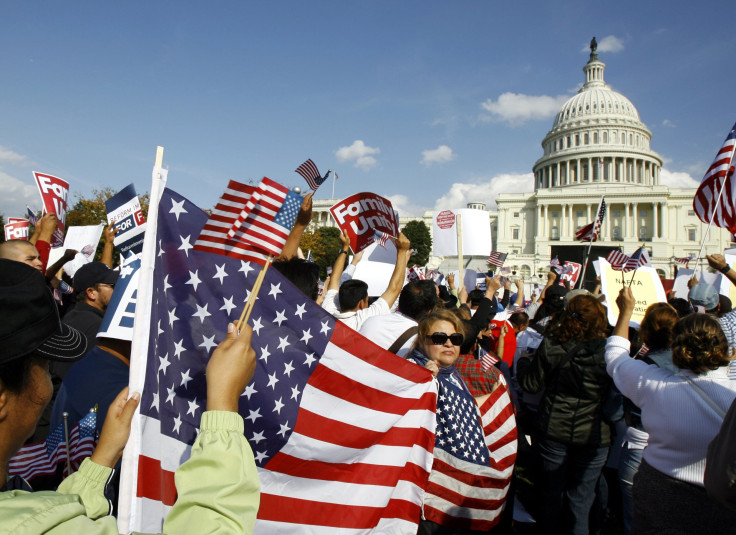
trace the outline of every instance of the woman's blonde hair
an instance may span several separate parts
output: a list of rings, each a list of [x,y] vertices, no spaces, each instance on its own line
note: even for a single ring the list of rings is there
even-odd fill
[[[438,310],[435,310],[423,319],[419,324],[415,347],[422,347],[427,336],[431,334],[430,330],[433,324],[439,321],[446,321],[452,324],[456,332],[465,335],[464,324],[458,315],[447,309],[442,309]]]

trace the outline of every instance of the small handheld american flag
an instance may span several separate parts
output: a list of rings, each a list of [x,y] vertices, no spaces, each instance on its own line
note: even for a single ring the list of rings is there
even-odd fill
[[[490,253],[490,255],[486,262],[488,265],[492,265],[501,268],[503,265],[507,257],[507,254],[494,251]]]
[[[614,270],[621,271],[629,259],[628,255],[624,254],[620,248],[610,251],[606,258],[606,259]]]
[[[385,248],[388,239],[392,237],[388,234],[376,229],[372,238],[376,242],[380,245]]]
[[[312,190],[316,191],[321,184],[327,179],[331,171],[330,169],[324,177],[322,177],[318,169],[312,160],[308,159],[298,167],[295,171],[305,179]]]

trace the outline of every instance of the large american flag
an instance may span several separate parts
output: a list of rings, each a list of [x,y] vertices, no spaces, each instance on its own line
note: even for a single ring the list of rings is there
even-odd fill
[[[252,245],[248,244],[241,240],[242,230],[236,233],[234,237],[229,237],[228,232],[232,229],[240,214],[246,207],[251,195],[255,191],[256,187],[230,180],[228,185],[215,207],[194,244],[194,250],[214,253],[260,264],[264,264],[268,256],[255,251]],[[176,206],[171,209],[176,213]],[[191,235],[189,239],[195,239]]]
[[[298,167],[295,171],[305,179],[312,190],[316,191],[321,184],[326,180],[327,176],[322,177],[317,167],[311,159],[308,159]]]
[[[439,374],[438,379],[440,390],[437,406],[437,426],[433,465],[424,502],[424,515],[426,519],[446,527],[476,530],[488,530],[496,524],[507,492],[516,455],[516,425],[509,397],[499,400],[502,388],[496,396],[492,395],[479,410],[471,393]],[[505,416],[498,419],[500,412]],[[487,434],[484,426],[489,426]]]
[[[606,210],[606,205],[605,201],[602,197],[601,199],[594,222],[588,224],[579,229],[576,233],[576,239],[580,241],[595,242],[598,238],[603,220]]]
[[[251,245],[258,250],[276,256],[280,254],[283,248],[298,214],[303,198],[299,195],[271,179],[264,177],[259,185],[251,194],[244,208],[227,234],[230,239],[237,236],[239,240]]]
[[[45,441],[26,445],[14,456],[9,460],[8,471],[9,475],[13,476],[17,475],[29,481],[37,477],[56,473],[59,464],[64,463],[64,476],[69,475],[66,465],[67,457],[67,448],[63,422],[49,434]],[[69,429],[69,450],[72,472],[77,470],[85,458],[89,457],[93,453],[97,440],[96,432],[97,412],[90,412],[83,418]]]
[[[723,145],[718,152],[713,162],[706,172],[696,192],[693,203],[694,211],[701,221],[709,224],[712,216],[714,225],[719,227],[729,229],[731,233],[736,232],[736,194],[733,178],[734,169],[733,162],[734,153],[736,149],[736,124],[734,124]],[[719,202],[718,200],[721,188],[724,188]]]
[[[240,398],[240,412],[245,420],[245,434],[253,450],[262,488],[255,533],[415,533],[432,459],[436,390],[430,372],[383,350],[330,316],[271,267],[267,272],[250,318],[257,361],[255,376]],[[122,531],[159,532],[165,515],[175,501],[174,472],[189,456],[206,403],[204,368],[213,350],[224,338],[227,323],[238,318],[261,267],[242,260],[191,250],[187,236],[197,236],[208,216],[174,191],[165,189],[149,231],[156,244],[151,282],[141,281],[142,288],[152,288],[150,306],[137,306],[136,327],[146,325],[147,352],[132,359],[131,377],[145,373],[139,420],[134,422],[134,435],[125,456],[121,488]],[[177,205],[178,218],[169,209]]]
[[[623,267],[623,271],[627,272],[638,269],[639,267],[651,265],[650,264],[648,253],[644,247],[640,247],[630,256],[626,263]]]
[[[607,254],[606,259],[614,270],[621,271],[628,261],[630,257],[624,253],[620,248],[616,248]]]
[[[488,265],[492,265],[498,267],[502,267],[507,257],[507,254],[494,251],[490,253],[490,255],[486,262]]]

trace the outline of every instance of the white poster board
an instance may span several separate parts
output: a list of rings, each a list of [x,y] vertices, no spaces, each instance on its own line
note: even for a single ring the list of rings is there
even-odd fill
[[[463,256],[488,256],[493,249],[492,244],[489,213],[483,210],[467,209],[458,209],[454,210],[445,210],[433,213],[433,256],[457,256],[458,252],[457,241],[457,214],[461,215]]]
[[[56,260],[62,256],[66,249],[72,249],[78,251],[77,255],[70,261],[65,264],[63,268],[66,273],[72,277],[80,267],[87,263],[92,262],[104,228],[104,224],[98,225],[69,227],[66,234],[63,247],[53,251],[57,254]],[[50,259],[49,266],[55,261]]]

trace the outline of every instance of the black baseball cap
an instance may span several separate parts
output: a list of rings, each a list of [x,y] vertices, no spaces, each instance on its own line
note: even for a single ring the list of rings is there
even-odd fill
[[[56,304],[43,276],[40,272],[24,263],[0,258],[0,365],[33,354],[52,360],[61,361],[73,361],[83,357],[87,350],[87,339],[80,331],[61,323]]]
[[[88,288],[100,283],[114,286],[118,279],[119,273],[101,262],[91,262],[84,265],[77,270],[73,279],[73,286],[75,293],[83,292]]]

